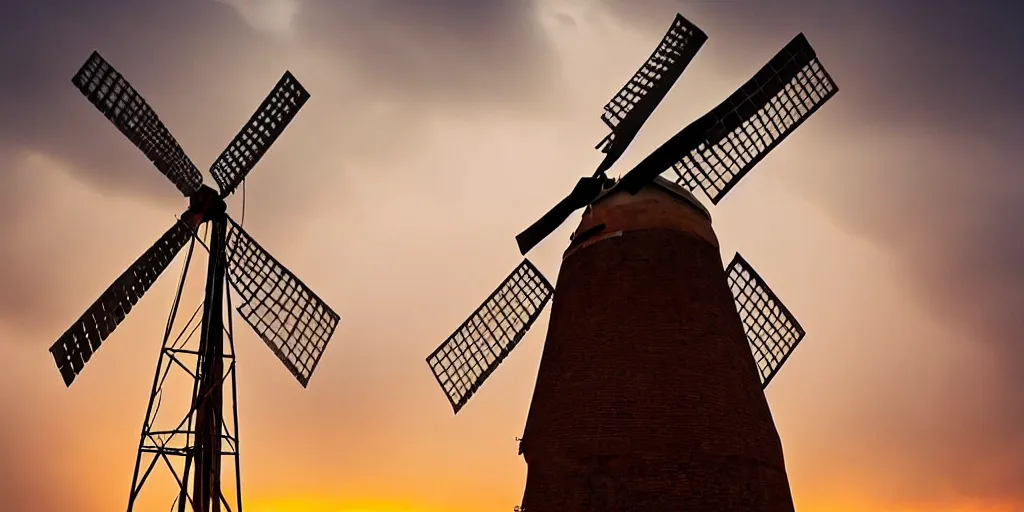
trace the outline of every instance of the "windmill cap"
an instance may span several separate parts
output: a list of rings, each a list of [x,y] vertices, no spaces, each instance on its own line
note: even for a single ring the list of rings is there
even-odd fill
[[[717,249],[720,245],[711,225],[711,217],[706,208],[685,188],[665,178],[656,178],[633,194],[619,182],[610,184],[585,210],[567,248],[563,254],[563,261],[588,248],[607,241],[612,241],[627,234],[659,231],[662,236],[673,237],[677,235],[701,239]]]
[[[673,181],[658,175],[654,179],[648,186],[656,186],[678,198],[696,209],[699,213],[710,221],[711,217],[709,210],[687,189]],[[596,204],[606,197],[619,191],[622,181],[616,181],[615,184],[605,189],[591,204]]]

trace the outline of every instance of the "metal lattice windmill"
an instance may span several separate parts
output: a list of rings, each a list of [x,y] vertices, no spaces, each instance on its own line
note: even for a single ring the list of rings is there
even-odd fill
[[[657,48],[630,81],[607,103],[602,119],[612,131],[598,146],[606,155],[592,177],[581,178],[571,193],[516,238],[524,255],[579,209],[587,208],[563,258],[549,328],[520,451],[529,465],[523,508],[530,512],[592,510],[793,510],[779,440],[762,392],[806,333],[752,267],[737,253],[725,272],[708,210],[690,193],[700,188],[715,205],[764,157],[839,90],[801,33],[724,102],[679,132],[617,181],[605,176],[708,37],[679,14]],[[529,260],[524,260],[483,303],[426,361],[457,413],[523,337],[554,294],[553,286]],[[672,180],[660,176],[672,170]]]
[[[143,428],[128,506],[131,511],[142,488],[159,460],[166,464],[180,489],[175,496],[177,510],[210,511],[233,510],[221,487],[221,456],[234,457],[236,510],[241,510],[234,347],[231,320],[231,294],[224,289],[227,279],[240,297],[239,313],[305,388],[341,318],[226,214],[225,197],[233,193],[310,96],[288,71],[209,170],[220,189],[219,193],[203,183],[202,176],[148,104],[121,75],[95,51],[73,78],[74,85],[189,199],[189,207],[164,235],[123,273],[49,349],[68,387],[85,365],[186,244],[191,244],[166,330]],[[186,340],[199,329],[198,349],[187,349],[181,337],[170,338],[198,228],[208,222],[209,261],[201,316]],[[153,427],[165,381],[171,368],[183,369],[193,383],[190,406],[177,426],[166,430]],[[224,385],[230,378],[232,419],[224,421]],[[195,313],[181,333],[194,325]],[[170,458],[182,461],[176,470]]]

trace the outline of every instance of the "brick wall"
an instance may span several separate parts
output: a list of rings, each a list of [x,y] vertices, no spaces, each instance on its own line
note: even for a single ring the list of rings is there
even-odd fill
[[[545,348],[521,447],[529,468],[523,506],[527,512],[605,511],[793,511],[793,507],[779,439],[726,280],[721,258],[708,217],[667,193],[654,191],[595,204],[585,215],[578,234],[602,222],[622,232],[621,236],[608,236],[608,230],[568,251],[558,278]]]

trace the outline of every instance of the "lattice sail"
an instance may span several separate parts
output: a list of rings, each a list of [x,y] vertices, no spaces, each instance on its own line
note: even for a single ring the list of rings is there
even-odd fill
[[[435,350],[426,360],[457,414],[485,380],[517,345],[538,317],[552,296],[553,287],[530,261],[524,259],[502,283],[464,323]]]
[[[86,311],[49,349],[66,385],[70,386],[94,353],[124,319],[184,246],[191,239],[193,231],[184,222],[178,221],[152,246],[109,286]]]
[[[611,131],[596,147],[609,155],[602,164],[602,170],[609,168],[624,151],[688,65],[707,39],[706,34],[678,13],[671,26],[655,50],[630,80],[605,106],[602,119]]]
[[[240,314],[302,385],[306,386],[340,320],[339,316],[329,306],[272,256],[235,222],[230,217],[226,244],[228,280],[242,299],[237,309]]]
[[[187,197],[195,192],[202,184],[201,174],[149,105],[122,75],[95,51],[72,79],[73,83],[102,114],[152,161],[158,170],[162,173]]]
[[[285,129],[308,99],[310,95],[290,72],[286,71],[274,88],[250,119],[230,143],[210,169],[211,174],[220,187],[223,196],[228,196],[239,185]]]
[[[679,148],[684,154],[673,167],[676,182],[690,190],[700,187],[715,205],[764,157],[824,104],[838,92],[838,87],[816,57],[816,53],[801,32],[748,81],[723,102],[696,122],[704,136],[696,147]]]
[[[763,280],[741,256],[737,253],[727,268],[727,276],[728,284],[733,295],[741,321],[758,369],[763,388],[766,388],[806,333],[794,317]]]

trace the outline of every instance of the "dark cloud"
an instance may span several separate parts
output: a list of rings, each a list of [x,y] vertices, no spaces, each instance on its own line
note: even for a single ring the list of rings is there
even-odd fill
[[[214,61],[227,57],[223,49],[203,47],[202,41],[211,34],[234,33],[243,40],[248,30],[229,7],[206,0],[117,2],[111,1],[40,0],[5,3],[0,14],[0,106],[0,215],[16,221],[0,223],[0,297],[0,319],[29,325],[61,308],[55,294],[61,286],[52,276],[47,264],[69,265],[69,254],[30,254],[29,249],[59,248],[62,244],[40,243],[53,227],[39,224],[37,214],[59,201],[45,186],[53,181],[38,173],[55,171],[52,166],[71,172],[73,180],[112,195],[141,195],[168,207],[168,215],[181,210],[185,203],[175,188],[72,86],[71,78],[93,50],[98,50],[138,88],[178,138],[191,127],[179,121],[180,104],[195,100],[191,80],[180,71],[194,68],[192,61],[197,52]],[[116,218],[109,224],[91,229],[99,238],[117,229]],[[43,155],[56,165],[28,165],[30,155]],[[187,143],[181,141],[187,153],[195,155]],[[166,101],[176,95],[183,100]],[[257,45],[251,37],[244,42]]]
[[[81,171],[86,181],[107,190],[138,191],[167,199],[177,195],[139,152],[90,105],[71,84],[71,78],[93,50],[98,50],[135,85],[179,138],[173,104],[163,100],[169,96],[194,96],[192,81],[182,71],[196,67],[191,61],[200,53],[206,59],[216,59],[221,50],[202,44],[212,34],[234,35],[248,44],[259,46],[254,38],[245,38],[246,27],[229,7],[206,0],[188,0],[172,3],[148,0],[133,2],[102,0],[86,3],[69,0],[44,0],[6,5],[0,23],[0,57],[3,63],[0,91],[5,122],[0,128],[0,145],[17,150],[31,150],[50,155]],[[100,129],[108,136],[96,136]]]
[[[729,66],[729,60],[765,61],[797,32],[804,32],[842,88],[844,98],[828,108],[846,111],[866,122],[900,125],[920,130],[922,123],[957,127],[976,134],[1005,139],[1024,111],[1016,99],[1024,71],[1024,62],[1017,57],[1024,53],[1024,39],[1019,30],[1019,20],[1024,18],[1024,6],[992,0],[973,2],[955,0],[890,2],[883,0],[820,2],[812,0],[701,2],[689,3],[667,0],[601,0],[613,13],[650,31],[665,30],[677,11],[708,32],[709,40],[699,55],[702,65]],[[746,67],[732,71],[751,75],[755,69]]]
[[[86,3],[70,0],[42,0],[5,4],[0,22],[0,80],[0,112],[5,117],[0,129],[0,145],[8,156],[26,150],[40,151],[65,163],[88,183],[106,190],[150,194],[171,202],[177,194],[140,154],[71,86],[70,78],[95,48],[123,72],[160,115],[199,168],[205,169],[255,107],[247,102],[239,107],[239,119],[218,120],[201,115],[205,109],[233,104],[233,92],[257,74],[246,74],[239,62],[255,69],[269,60],[280,63],[280,69],[295,68],[306,49],[251,28],[228,3],[205,0],[157,1],[98,0]],[[336,93],[353,108],[347,117],[334,121],[344,125],[401,124],[390,115],[380,116],[373,103],[388,99],[387,92],[406,92],[421,103],[434,98],[484,99],[522,97],[538,89],[537,72],[548,59],[546,44],[529,1],[468,2],[365,1],[341,2],[308,0],[301,4],[294,24],[295,40],[314,43],[321,53],[333,57],[340,69],[323,73],[353,75],[363,87],[354,91],[342,86],[332,90],[329,78],[309,88],[317,101]],[[10,187],[2,187],[9,202],[18,200]],[[271,85],[278,76],[257,78]],[[321,70],[307,70],[299,79]]]
[[[476,102],[500,99],[502,103],[541,100],[541,95],[553,76],[548,72],[554,57],[539,21],[534,0],[445,0],[426,2],[415,0],[357,0],[342,2],[327,0],[305,0],[300,9],[294,29],[322,50],[343,55],[353,66],[352,71],[369,91],[388,90],[434,101]]]
[[[891,451],[934,463],[931,467],[907,467],[908,473],[943,467],[949,497],[957,499],[1024,499],[1019,483],[1024,480],[1024,401],[1024,373],[1018,369],[1024,360],[1024,318],[1018,310],[1024,301],[1024,183],[1021,171],[1024,109],[1024,33],[1018,28],[1024,12],[1020,4],[991,1],[816,2],[811,0],[702,2],[687,4],[657,0],[642,2],[603,0],[607,7],[624,19],[653,33],[665,29],[677,9],[709,33],[709,40],[699,56],[701,64],[727,68],[743,61],[746,67],[728,70],[746,76],[798,31],[804,31],[842,90],[826,108],[828,121],[805,125],[802,136],[836,150],[826,155],[809,155],[808,174],[790,173],[792,183],[843,229],[871,240],[894,255],[911,289],[937,320],[956,330],[964,344],[992,354],[998,368],[990,375],[957,374],[933,387],[949,391],[941,407],[915,417],[879,414],[880,421],[900,430],[882,435],[901,440]],[[936,495],[935,480],[908,485],[893,496],[918,503]],[[910,418],[914,426],[903,428],[892,424],[894,417]],[[891,397],[879,396],[879,410],[893,406]]]

